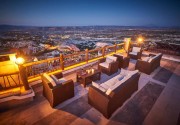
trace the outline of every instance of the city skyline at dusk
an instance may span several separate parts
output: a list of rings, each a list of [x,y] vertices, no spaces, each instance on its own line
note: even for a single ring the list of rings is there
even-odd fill
[[[139,0],[131,1],[115,0],[109,1],[111,0],[97,0],[99,1],[91,0],[51,0],[53,1],[45,0],[46,1],[40,0],[37,1],[33,0],[29,1],[25,0],[2,0],[0,5],[1,9],[0,14],[1,18],[0,21],[0,25],[4,24],[11,25],[15,25],[38,26],[78,26],[101,25],[107,25],[130,26],[180,26],[180,1],[172,1],[168,0],[162,1],[149,0],[145,1]]]

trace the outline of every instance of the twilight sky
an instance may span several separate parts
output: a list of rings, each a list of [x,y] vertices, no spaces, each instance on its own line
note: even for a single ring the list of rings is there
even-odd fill
[[[145,26],[149,25],[162,26],[180,26],[180,0],[120,0],[0,0],[0,24],[20,25],[37,26],[76,26],[99,25],[110,25],[131,26]]]

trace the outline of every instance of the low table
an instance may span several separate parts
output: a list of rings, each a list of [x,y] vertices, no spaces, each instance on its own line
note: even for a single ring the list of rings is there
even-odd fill
[[[78,71],[77,74],[76,79],[77,77],[77,82],[80,82],[81,85],[82,83],[85,88],[87,86],[85,85],[92,83],[92,81],[100,80],[101,75],[101,71],[96,69],[94,69],[94,72],[90,71],[91,72],[83,71]]]

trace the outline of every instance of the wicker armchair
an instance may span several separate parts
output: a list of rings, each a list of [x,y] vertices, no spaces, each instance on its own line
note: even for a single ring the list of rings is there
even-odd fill
[[[119,66],[120,70],[122,68],[127,68],[129,65],[130,57],[124,57],[123,55],[117,54],[112,55],[116,57],[117,57],[117,61],[119,62]]]
[[[58,84],[55,86],[51,85],[53,84],[51,83],[56,81],[52,79],[48,79],[52,77],[49,76],[50,77],[45,77],[48,75],[44,75],[44,74],[40,77],[42,78],[43,88],[43,93],[44,97],[48,100],[52,108],[53,107],[54,107],[66,100],[71,98],[74,97],[74,84],[72,80],[68,80],[61,83],[62,84]],[[61,73],[60,77],[62,75]]]
[[[149,58],[151,55],[151,60],[150,58],[147,60],[138,59],[136,64],[135,69],[137,69],[142,72],[147,74],[151,74],[154,70],[160,66],[160,62],[162,57],[162,54],[160,53],[156,55],[149,54]]]
[[[142,48],[138,47],[133,47],[132,49],[131,47],[128,53],[128,56],[133,59],[141,59],[142,51],[143,51]]]
[[[108,75],[111,75],[117,72],[118,72],[118,62],[116,58],[116,61],[113,61],[109,63],[106,61],[106,58],[102,58],[104,59],[100,59],[99,62],[98,69],[102,71],[100,72],[102,72]],[[105,64],[106,64],[106,66],[102,65]]]

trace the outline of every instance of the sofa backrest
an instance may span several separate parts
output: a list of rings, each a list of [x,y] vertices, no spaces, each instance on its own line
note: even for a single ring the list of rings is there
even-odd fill
[[[151,63],[152,67],[153,70],[159,66],[160,66],[160,62],[162,57],[162,53],[158,53],[156,56],[152,57],[152,58],[149,63]]]
[[[108,58],[114,61],[117,61],[117,57],[112,56],[108,56],[105,58]]]
[[[124,75],[124,78],[116,83],[116,84],[109,88],[106,92],[107,95],[109,95],[118,88],[129,79],[140,71],[137,70],[133,71],[129,71],[121,69],[122,73],[120,74]]]
[[[47,74],[45,72],[42,76],[42,80],[44,80],[44,82],[48,83],[52,83],[51,84],[54,88],[56,86],[56,82]]]
[[[130,90],[131,88],[131,83],[133,86],[133,82],[137,82],[139,81],[134,81],[136,78],[140,76],[139,72],[137,73],[136,73],[128,78],[129,79],[123,80],[123,82],[112,91],[110,91],[112,92],[108,95],[112,98],[118,94],[119,94],[120,91],[123,91],[123,89],[129,87]]]
[[[139,47],[133,47],[132,50],[132,52],[136,52],[136,53],[141,51],[141,48]]]

